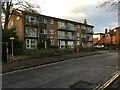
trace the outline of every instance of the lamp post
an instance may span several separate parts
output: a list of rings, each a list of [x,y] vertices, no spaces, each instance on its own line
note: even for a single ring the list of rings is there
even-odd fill
[[[12,61],[14,59],[14,55],[13,48],[13,43],[14,37],[10,37],[10,38],[12,45]]]

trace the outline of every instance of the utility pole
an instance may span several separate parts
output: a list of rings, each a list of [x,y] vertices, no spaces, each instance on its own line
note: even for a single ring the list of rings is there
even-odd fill
[[[8,50],[8,43],[6,41],[6,52],[7,56],[6,54],[7,58],[7,62],[9,59],[8,53],[9,55]]]

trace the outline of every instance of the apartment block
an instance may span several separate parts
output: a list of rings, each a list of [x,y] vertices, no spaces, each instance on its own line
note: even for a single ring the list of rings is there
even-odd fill
[[[79,48],[84,47],[88,48],[93,47],[93,30],[94,26],[90,25],[89,25],[86,23],[82,23],[69,20],[53,17],[30,12],[18,10],[14,10],[12,13],[9,23],[8,28],[14,27],[17,28],[18,33],[17,33],[20,38],[20,39],[24,41],[24,47],[27,49],[37,49],[37,45],[40,43],[42,43],[43,44],[45,49],[48,48],[53,47],[57,47],[62,49],[69,48]]]

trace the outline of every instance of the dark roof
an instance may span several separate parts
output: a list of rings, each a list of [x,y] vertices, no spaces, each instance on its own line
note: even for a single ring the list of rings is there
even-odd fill
[[[97,34],[104,35],[105,35],[105,33],[96,33],[93,35],[99,35]]]
[[[59,18],[50,16],[45,15],[37,13],[30,12],[22,10],[15,9],[19,11],[20,11],[25,14],[26,13],[28,13],[34,15],[40,16],[40,15],[45,17],[54,18],[55,19],[64,21],[74,23],[84,25],[92,27],[95,27],[92,25],[90,25],[78,22],[66,19]]]

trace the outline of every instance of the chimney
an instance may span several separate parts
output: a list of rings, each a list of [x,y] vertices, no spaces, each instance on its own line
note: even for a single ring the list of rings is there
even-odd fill
[[[105,30],[105,34],[109,33],[108,32],[107,27]]]
[[[87,24],[87,20],[85,18],[83,23],[86,24]]]

